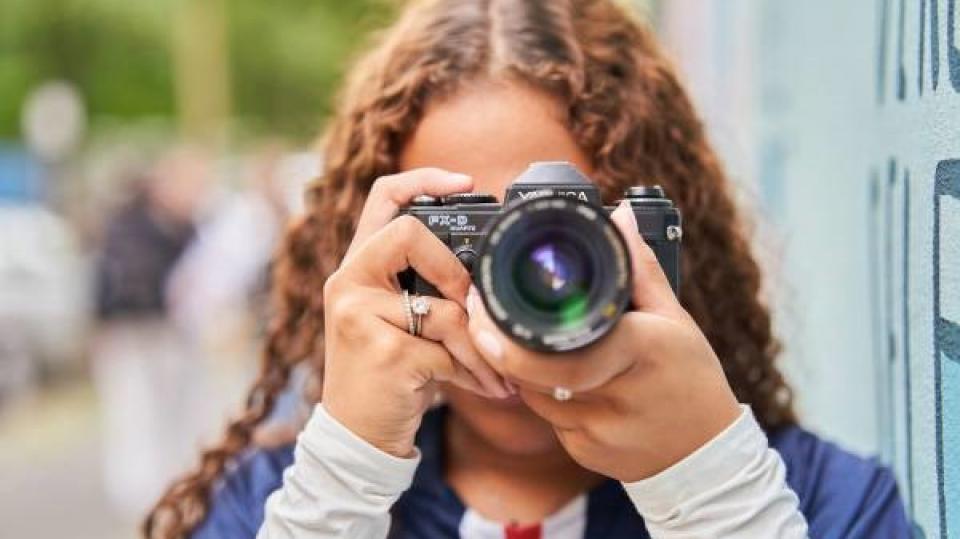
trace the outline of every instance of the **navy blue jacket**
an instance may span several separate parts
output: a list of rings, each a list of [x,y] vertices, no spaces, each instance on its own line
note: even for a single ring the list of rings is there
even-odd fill
[[[892,473],[872,459],[864,459],[847,452],[799,427],[788,427],[770,435],[771,446],[779,452],[786,464],[788,485],[796,492],[812,538],[910,538],[908,521]],[[418,445],[423,456],[411,487],[394,506],[391,539],[429,539],[456,538],[465,507],[456,494],[443,480],[443,435],[445,408],[428,412],[418,435]],[[208,516],[192,536],[196,539],[254,539],[263,520],[266,497],[281,486],[283,470],[293,462],[293,445],[276,449],[253,451],[244,456],[216,489]],[[611,479],[590,491],[587,500],[587,527],[584,539],[640,539],[649,537],[642,520],[618,482]]]

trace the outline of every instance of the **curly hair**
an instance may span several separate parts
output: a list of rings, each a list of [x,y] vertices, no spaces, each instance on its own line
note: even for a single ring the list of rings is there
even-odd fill
[[[487,79],[514,81],[540,90],[562,105],[570,133],[594,165],[594,179],[608,203],[636,183],[659,183],[683,212],[685,229],[680,300],[708,338],[739,401],[752,405],[763,428],[771,431],[796,422],[790,390],[775,363],[781,347],[772,332],[770,312],[761,299],[761,276],[719,160],[707,142],[703,126],[652,32],[612,0],[430,0],[412,3],[367,55],[355,65],[325,138],[323,176],[308,189],[306,215],[292,225],[279,249],[273,286],[277,307],[266,343],[259,376],[250,391],[244,411],[227,426],[222,442],[203,452],[197,469],[173,484],[146,519],[143,530],[147,537],[184,537],[204,519],[213,487],[233,458],[249,446],[256,427],[270,411],[277,394],[285,388],[292,366],[308,359],[316,376],[322,376],[323,285],[345,254],[367,195],[375,178],[398,171],[399,156],[429,102],[452,95],[465,83]]]

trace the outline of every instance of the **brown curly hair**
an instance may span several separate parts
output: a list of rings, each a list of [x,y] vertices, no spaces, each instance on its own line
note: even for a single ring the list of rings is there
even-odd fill
[[[483,79],[509,80],[530,85],[555,98],[566,110],[569,130],[594,166],[594,178],[608,203],[633,184],[658,182],[682,210],[685,221],[681,302],[700,326],[716,352],[738,400],[750,404],[767,431],[795,423],[791,392],[775,364],[780,348],[772,333],[770,313],[760,299],[761,277],[733,202],[729,182],[677,77],[650,30],[638,22],[612,0],[437,0],[414,2],[374,48],[354,68],[325,140],[323,177],[309,188],[306,214],[290,227],[278,254],[274,284],[277,307],[266,344],[260,372],[241,415],[228,424],[222,442],[203,452],[198,469],[173,484],[143,524],[147,537],[179,537],[188,534],[206,515],[212,489],[231,459],[250,446],[253,433],[287,383],[292,366],[310,358],[314,373],[322,376],[323,285],[345,253],[373,180],[398,171],[399,153],[420,120],[428,102],[450,95],[466,82]]]

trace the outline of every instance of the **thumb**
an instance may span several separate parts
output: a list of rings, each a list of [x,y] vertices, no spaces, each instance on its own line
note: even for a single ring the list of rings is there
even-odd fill
[[[628,202],[624,200],[611,215],[611,219],[625,239],[634,273],[633,280],[632,299],[635,307],[639,310],[671,316],[678,315],[683,311],[656,256],[639,232],[636,218]]]

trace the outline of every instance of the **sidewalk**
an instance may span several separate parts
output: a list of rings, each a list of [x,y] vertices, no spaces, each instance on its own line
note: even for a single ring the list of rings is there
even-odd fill
[[[123,521],[110,510],[101,483],[102,471],[100,453],[96,398],[91,388],[82,382],[74,385],[52,389],[2,412],[0,416],[0,515],[4,537],[39,539],[123,539],[136,537],[136,523]]]

